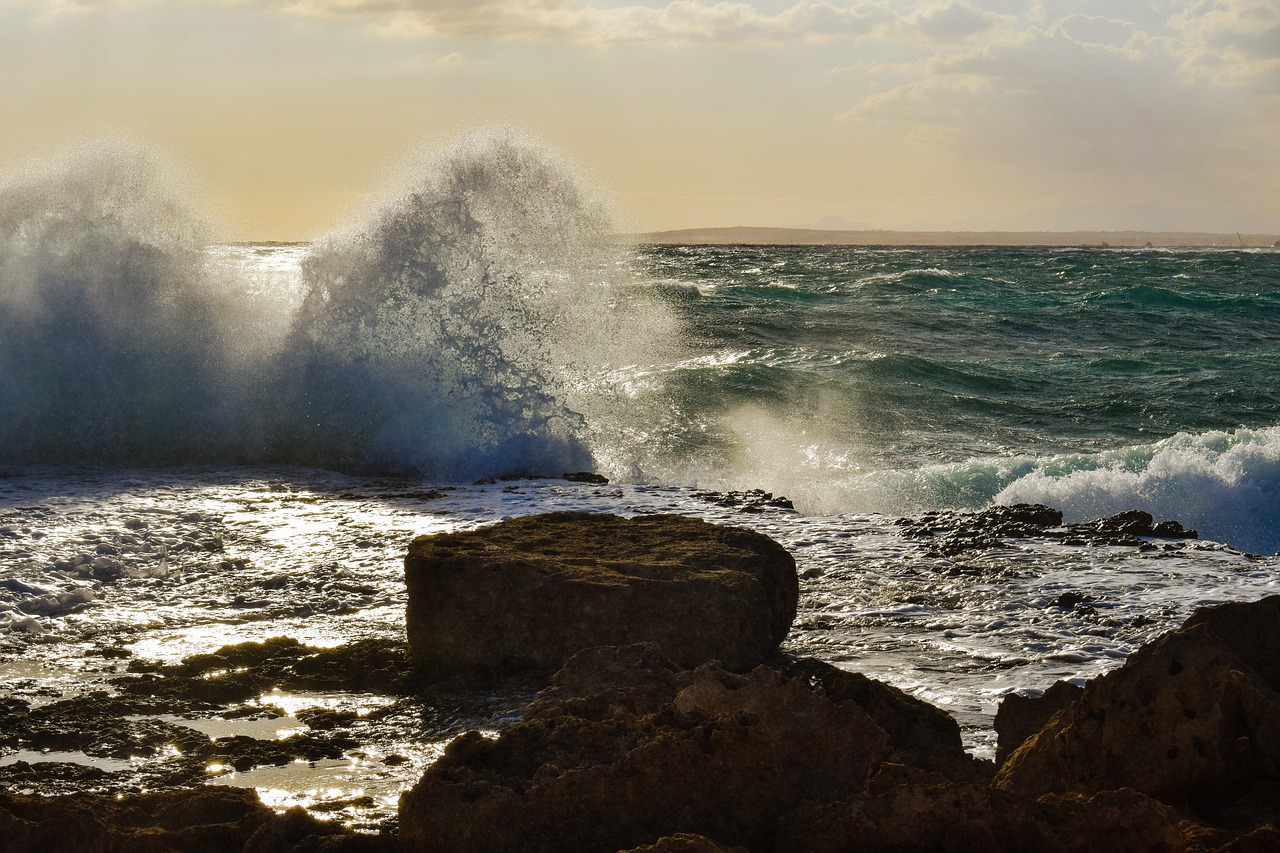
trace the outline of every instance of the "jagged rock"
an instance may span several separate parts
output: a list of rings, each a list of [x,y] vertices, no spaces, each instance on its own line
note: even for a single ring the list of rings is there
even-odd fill
[[[676,833],[698,833],[725,845],[765,850],[778,817],[804,800],[832,800],[862,788],[874,768],[895,757],[890,737],[854,699],[835,701],[806,675],[790,677],[766,665],[739,676],[712,662],[685,671],[650,643],[638,646],[590,649],[571,659],[542,697],[528,708],[524,720],[503,730],[495,741],[473,732],[457,738],[400,803],[400,837],[415,850],[462,852],[615,851],[647,844]]]
[[[1083,693],[1084,688],[1066,681],[1058,681],[1036,698],[1011,693],[1002,699],[994,720],[994,727],[998,738],[996,764],[1000,765],[1028,738],[1041,730],[1053,715],[1066,708]]]
[[[609,482],[608,478],[593,472],[574,472],[563,474],[563,479],[570,482],[574,482],[598,485],[607,485]]]
[[[686,833],[680,833],[660,839],[653,843],[634,848],[623,853],[749,853],[746,848],[738,847],[726,847],[704,836]]]
[[[1089,522],[1064,525],[1062,513],[1057,509],[1037,504],[1017,504],[1004,506],[994,506],[978,512],[930,512],[915,518],[897,519],[903,536],[923,541],[928,556],[951,558],[970,552],[1008,547],[1005,540],[1011,538],[1056,538],[1065,544],[1099,546],[1108,545],[1142,546],[1144,537],[1194,539],[1198,534],[1175,521],[1155,522],[1150,514],[1140,510],[1132,510]]]
[[[745,671],[767,658],[784,638],[794,618],[799,590],[794,561],[781,546],[761,534],[678,516],[640,516],[630,520],[607,514],[561,512],[513,519],[479,530],[422,537],[412,542],[406,562],[407,630],[415,662],[428,673],[470,668],[501,672],[520,670],[555,672],[572,653],[595,646],[654,641],[686,668],[715,658],[734,671]]]
[[[1088,797],[1077,795],[1051,795],[1035,799],[975,784],[905,784],[851,796],[841,802],[802,805],[782,821],[774,851],[778,853],[860,853],[864,851],[892,851],[896,853],[989,853],[1031,851],[1039,853],[1175,853],[1186,848],[1176,813],[1170,808],[1133,790],[1112,791]]]
[[[837,703],[851,702],[866,711],[889,736],[893,752],[910,766],[939,772],[954,780],[989,782],[995,767],[989,762],[977,760],[965,752],[958,724],[951,715],[892,686],[857,673],[843,670],[815,659],[800,659],[785,667],[784,672],[793,677],[805,677],[828,698]]]
[[[1181,627],[1139,650],[1120,669],[1092,681],[1077,700],[1019,747],[1003,765],[995,783],[1004,789],[1034,796],[1049,792],[1097,792],[1130,786],[1177,808],[1190,816],[1227,826],[1252,825],[1274,820],[1280,808],[1280,619],[1280,595],[1254,603],[1230,604],[1200,610]]]

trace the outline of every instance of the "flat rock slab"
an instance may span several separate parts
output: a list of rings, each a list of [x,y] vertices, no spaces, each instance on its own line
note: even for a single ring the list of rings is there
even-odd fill
[[[515,518],[479,530],[420,537],[411,544],[406,560],[407,632],[415,663],[429,674],[465,670],[554,672],[577,651],[597,646],[655,642],[676,662],[688,668],[715,659],[732,671],[745,671],[767,659],[785,637],[797,611],[798,583],[794,560],[780,545],[762,534],[675,515],[647,515],[629,519],[607,514],[562,512]]]

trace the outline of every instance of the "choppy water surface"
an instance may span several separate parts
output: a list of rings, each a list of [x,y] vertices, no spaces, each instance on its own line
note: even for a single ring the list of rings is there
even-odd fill
[[[232,643],[287,635],[314,646],[338,646],[363,638],[403,639],[403,554],[413,535],[475,526],[518,514],[564,509],[636,513],[675,512],[753,528],[778,540],[795,555],[803,579],[799,617],[784,648],[796,654],[813,655],[892,683],[957,715],[971,750],[989,756],[994,744],[989,722],[1000,696],[1010,690],[1040,689],[1061,678],[1085,679],[1116,665],[1140,644],[1181,621],[1197,604],[1259,597],[1277,591],[1280,565],[1209,542],[1169,542],[1154,548],[1069,546],[1033,539],[949,558],[928,556],[926,544],[903,536],[896,520],[879,515],[805,516],[774,506],[747,512],[751,500],[654,485],[591,486],[550,479],[449,487],[409,480],[359,478],[305,468],[115,472],[17,469],[0,481],[0,620],[0,666],[6,695],[38,706],[111,686],[133,660],[173,662]],[[250,769],[209,768],[209,781],[254,786],[274,805],[306,804],[367,827],[394,815],[395,799],[458,730],[499,727],[527,696],[483,697],[452,707],[404,706],[355,731],[360,742],[340,758]],[[178,721],[211,736],[282,737],[308,728],[296,715],[322,707],[365,714],[398,701],[388,695],[267,693],[258,698],[264,715]],[[120,763],[84,754],[38,756],[12,751],[0,763],[45,761],[104,762],[109,771],[128,772]],[[1063,593],[1083,593],[1088,601],[1061,606]]]

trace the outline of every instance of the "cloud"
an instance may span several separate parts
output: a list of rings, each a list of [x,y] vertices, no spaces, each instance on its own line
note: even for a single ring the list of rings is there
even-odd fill
[[[897,122],[903,126],[903,139],[922,139],[964,157],[1099,175],[1170,175],[1221,156],[1226,128],[1242,124],[1233,100],[1179,74],[1183,59],[1181,43],[1167,35],[1151,33],[1124,19],[1073,14],[1044,25],[1029,25],[1020,31],[1006,27],[974,47],[936,51],[913,78],[891,88],[861,97],[840,117],[847,120]]]
[[[975,7],[967,2],[957,2],[953,1],[939,4],[924,4],[899,20],[899,28],[902,33],[922,36],[930,40],[945,41],[965,39],[989,32],[1002,23],[1009,21],[1008,17]]]
[[[1280,5],[1273,0],[1196,0],[1170,19],[1170,25],[1182,38],[1184,51],[1183,72],[1192,78],[1206,78],[1217,84],[1255,86],[1280,93]]]
[[[472,3],[455,0],[290,0],[271,5],[292,14],[358,21],[388,33],[406,36],[485,37],[511,41],[562,41],[599,44],[632,42],[687,43],[759,43],[830,40],[868,35],[895,19],[886,2],[873,0],[844,5],[806,0],[769,15],[744,2],[693,0],[674,0],[662,6],[632,5],[602,8],[573,0],[481,0]]]

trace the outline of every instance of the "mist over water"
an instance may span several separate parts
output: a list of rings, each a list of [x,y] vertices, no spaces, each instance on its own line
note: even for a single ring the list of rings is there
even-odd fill
[[[122,142],[84,147],[56,161],[31,167],[0,189],[0,458],[10,462],[171,463],[225,459],[240,451],[238,434],[247,427],[239,378],[248,358],[247,307],[203,262],[206,227],[176,193],[174,176],[157,156]]]

